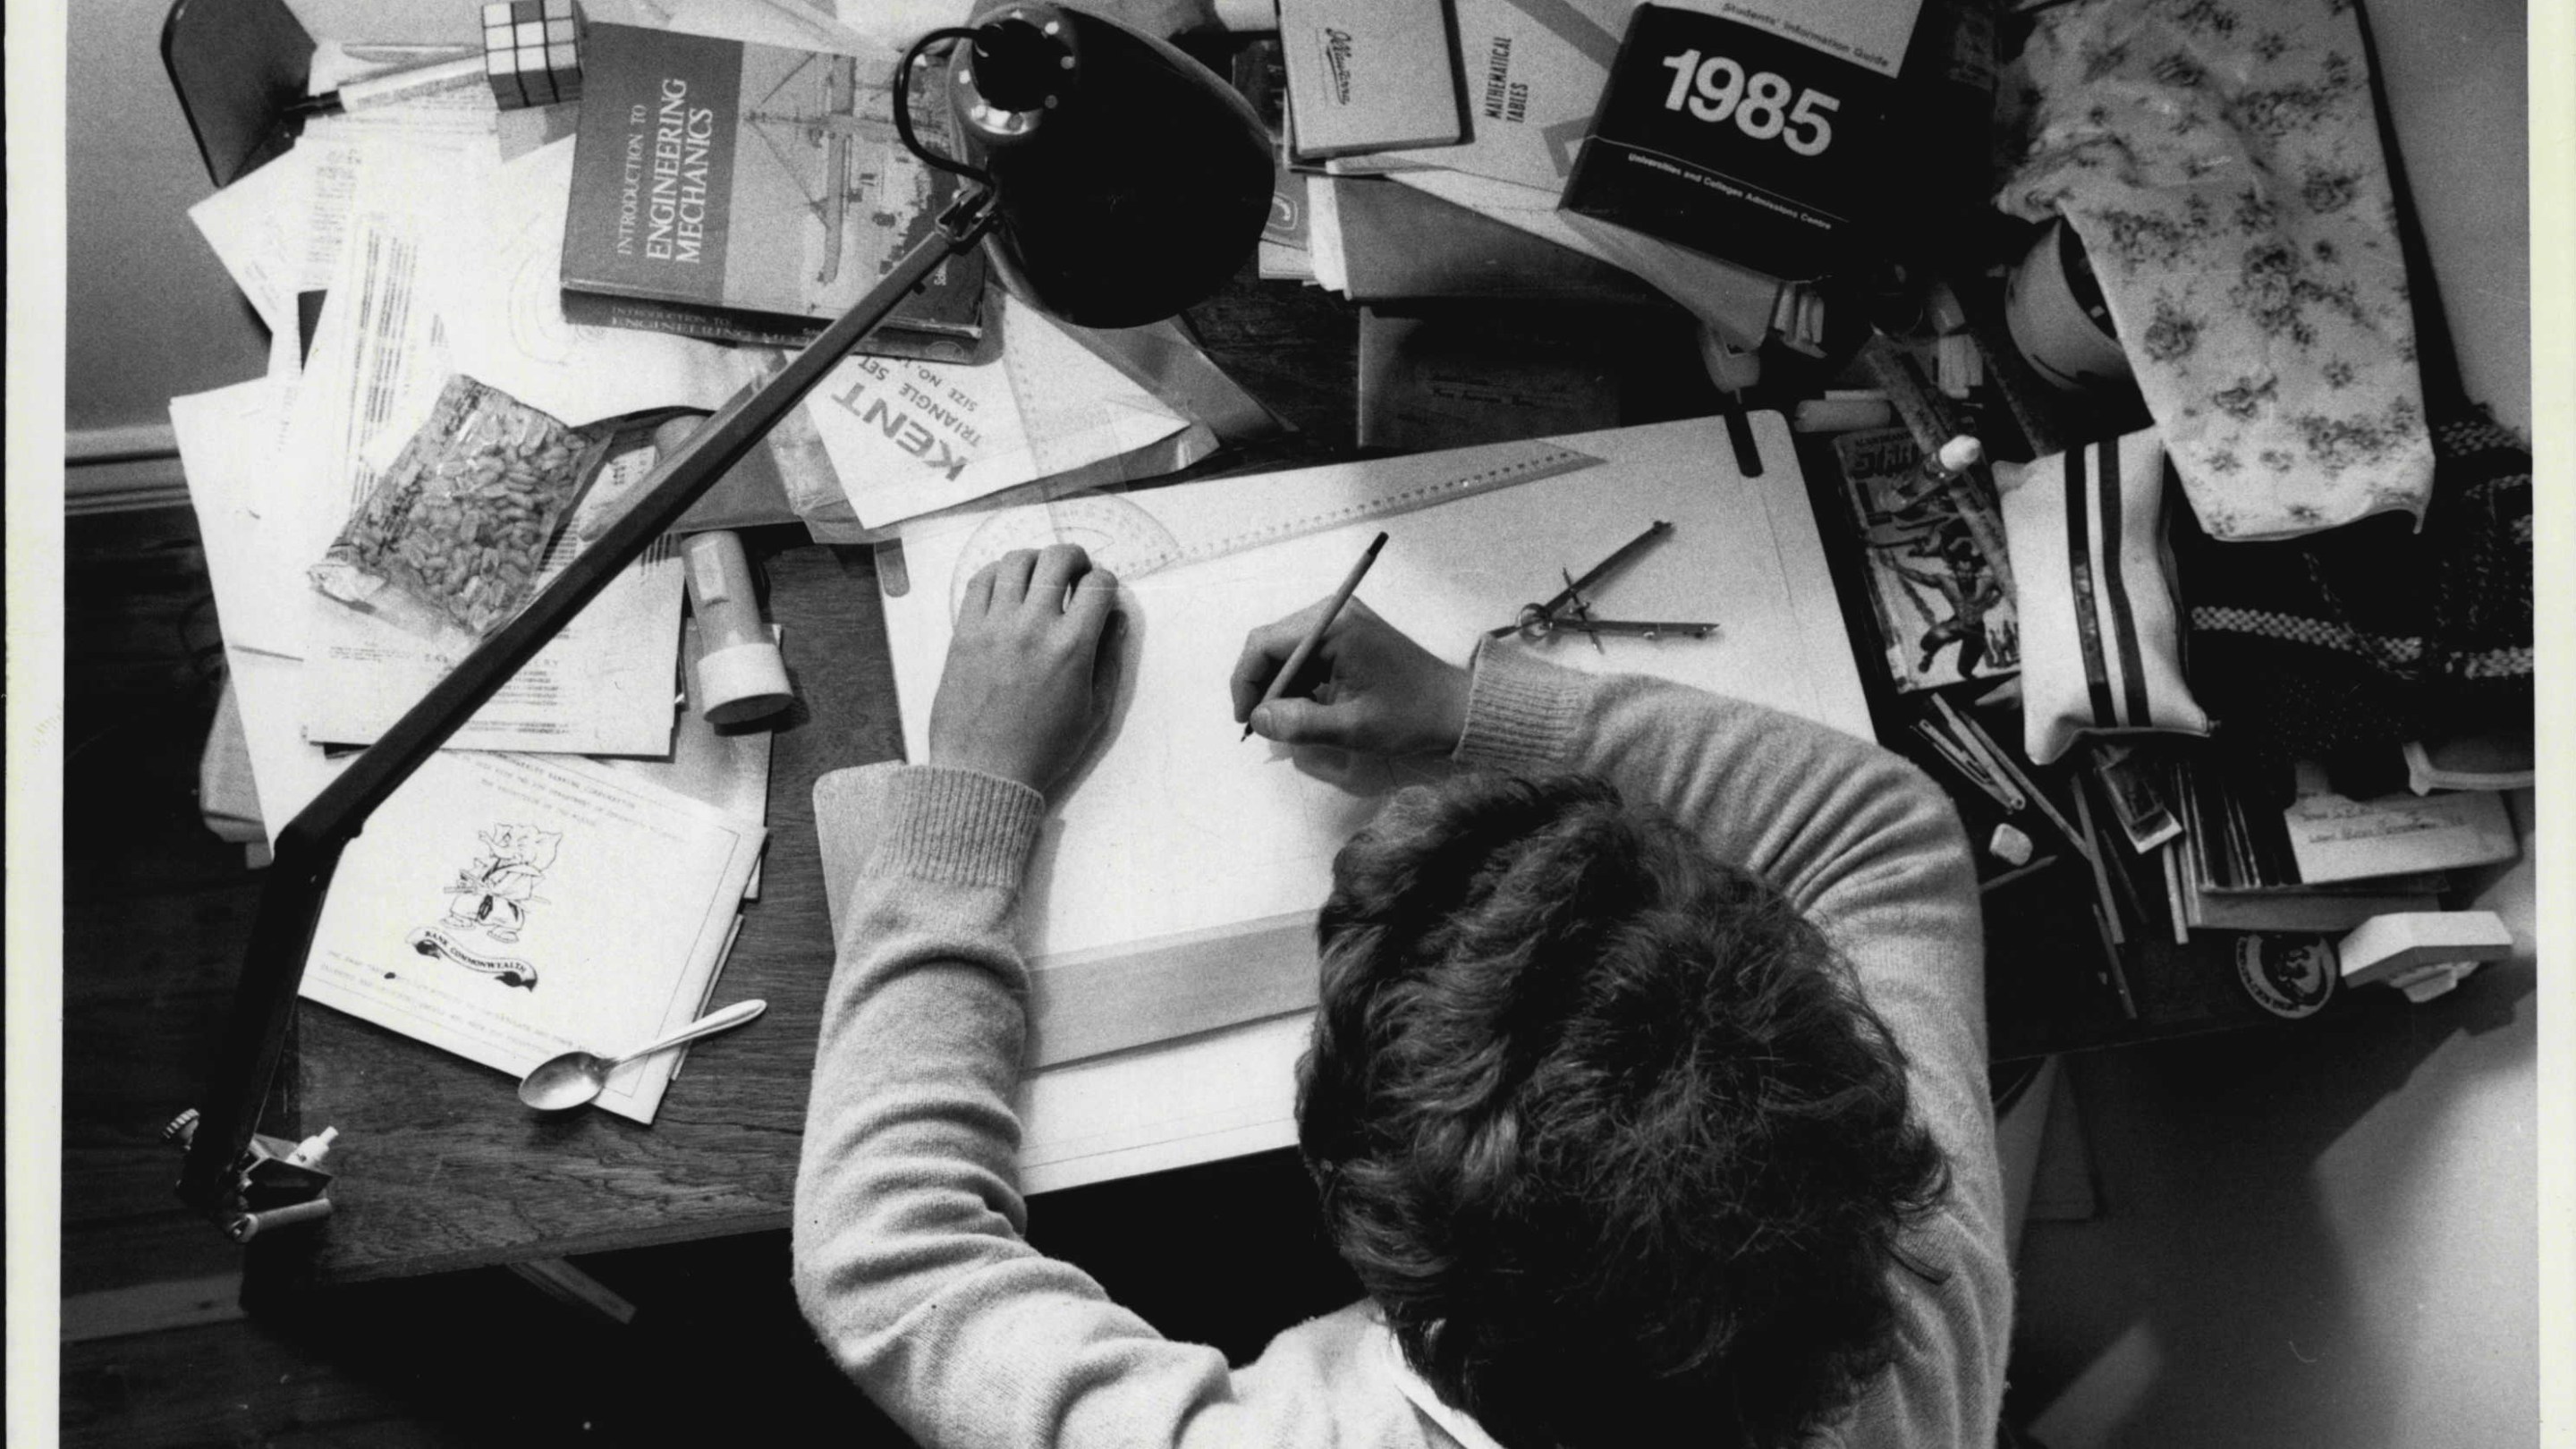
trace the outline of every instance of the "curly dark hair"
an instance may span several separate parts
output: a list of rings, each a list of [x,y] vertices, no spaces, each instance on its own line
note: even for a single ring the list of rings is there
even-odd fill
[[[1377,1301],[1415,1371],[1503,1443],[1522,1449],[1648,1443],[1686,1425],[1698,1444],[1764,1446],[1795,1444],[1849,1405],[1894,1353],[1892,1272],[1902,1231],[1947,1192],[1947,1162],[1910,1116],[1901,1056],[1839,957],[1778,890],[1711,854],[1668,816],[1629,806],[1600,779],[1470,776],[1404,792],[1342,850],[1320,919],[1321,1007],[1300,1076],[1300,1143],[1338,1250]]]

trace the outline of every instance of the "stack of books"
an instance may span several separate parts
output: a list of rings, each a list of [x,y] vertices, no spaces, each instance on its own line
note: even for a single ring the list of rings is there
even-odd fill
[[[1958,23],[1979,10],[1942,1],[1928,25],[1924,0],[1825,11],[1780,0],[1641,4],[1634,0],[1453,0],[1281,0],[1277,47],[1282,227],[1265,255],[1265,275],[1300,277],[1368,302],[1391,286],[1471,289],[1493,228],[1522,233],[1522,257],[1506,270],[1525,286],[1584,288],[1606,267],[1673,299],[1740,352],[1771,342],[1821,352],[1825,317],[1813,281],[1873,256],[1901,204],[1905,134],[1958,74],[1962,36],[1991,48],[1987,29]],[[1382,213],[1400,205],[1422,224],[1389,234]]]
[[[2520,849],[2501,794],[2493,791],[2445,791],[2355,799],[2336,793],[2318,767],[2299,764],[2288,782],[2262,778],[2204,748],[2147,761],[2137,773],[2177,827],[2145,853],[2130,853],[2141,875],[2160,876],[2171,927],[2178,942],[2196,930],[2273,931],[2338,935],[2382,914],[2438,911],[2458,872],[2515,860]]]
[[[2167,935],[2179,946],[2206,932],[2273,932],[2336,937],[2381,916],[2440,912],[2478,870],[2518,860],[2521,846],[2501,788],[2441,788],[2423,780],[2397,793],[2356,798],[2337,792],[2318,766],[2258,767],[2228,752],[2220,742],[2139,736],[2089,740],[2045,786],[1967,712],[1933,692],[1912,730],[1930,750],[1923,762],[1952,785],[1970,821],[2002,819],[1989,845],[1985,890],[1992,892],[2070,856],[2090,875],[2095,914],[2111,958],[2132,939]]]

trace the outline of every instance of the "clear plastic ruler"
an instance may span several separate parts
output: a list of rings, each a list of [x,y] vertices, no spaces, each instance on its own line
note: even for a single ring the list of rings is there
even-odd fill
[[[1153,489],[1130,497],[1113,490],[1145,479],[1146,462],[1134,454],[1102,458],[1096,437],[1108,424],[1097,401],[1077,395],[1004,348],[1000,360],[1038,476],[1036,501],[983,514],[957,577],[1009,551],[1063,542],[1080,543],[1096,563],[1128,579],[1373,519],[1389,517],[1597,465],[1600,459],[1552,443],[1530,440],[1298,470],[1273,476],[1311,481],[1332,475],[1333,487],[1247,488],[1239,476]],[[908,594],[913,582],[899,541],[879,543],[878,581],[890,597]]]
[[[1314,503],[1311,489],[1228,488],[1221,499],[1196,491],[1159,502],[1154,512],[1170,542],[1128,564],[1129,577],[1250,550],[1302,536],[1383,519],[1598,465],[1599,458],[1544,441],[1529,440],[1327,466],[1344,475],[1348,486],[1334,490],[1330,502]]]
[[[1218,478],[1130,495],[1082,492],[991,513],[979,520],[953,568],[955,581],[1011,551],[1065,542],[1080,544],[1095,563],[1128,580],[1325,531],[1411,512],[1598,465],[1597,457],[1543,441],[1531,440],[1313,468],[1259,477]]]
[[[1094,563],[1127,580],[1354,524],[1375,521],[1599,465],[1598,457],[1543,441],[1531,440],[1304,469],[1268,475],[1217,478],[1130,494],[1080,492],[981,515],[950,568],[952,612],[974,570],[1014,551],[1067,542],[1081,545]],[[909,591],[908,575],[901,582],[881,558],[880,579],[894,596]]]

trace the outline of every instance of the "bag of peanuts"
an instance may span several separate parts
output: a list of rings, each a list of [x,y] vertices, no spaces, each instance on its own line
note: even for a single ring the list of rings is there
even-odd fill
[[[430,417],[386,470],[308,578],[324,594],[414,628],[452,623],[478,640],[529,598],[554,533],[605,457],[610,437],[606,429],[575,429],[469,377],[456,374],[445,383]]]

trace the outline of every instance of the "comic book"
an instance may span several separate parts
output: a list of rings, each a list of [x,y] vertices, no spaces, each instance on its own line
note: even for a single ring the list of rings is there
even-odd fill
[[[1973,680],[2006,677],[2019,671],[2019,638],[2000,512],[1980,469],[1945,480],[1922,468],[1922,453],[1907,429],[1895,427],[1844,434],[1834,444],[1888,672],[1898,691],[1912,692]]]

